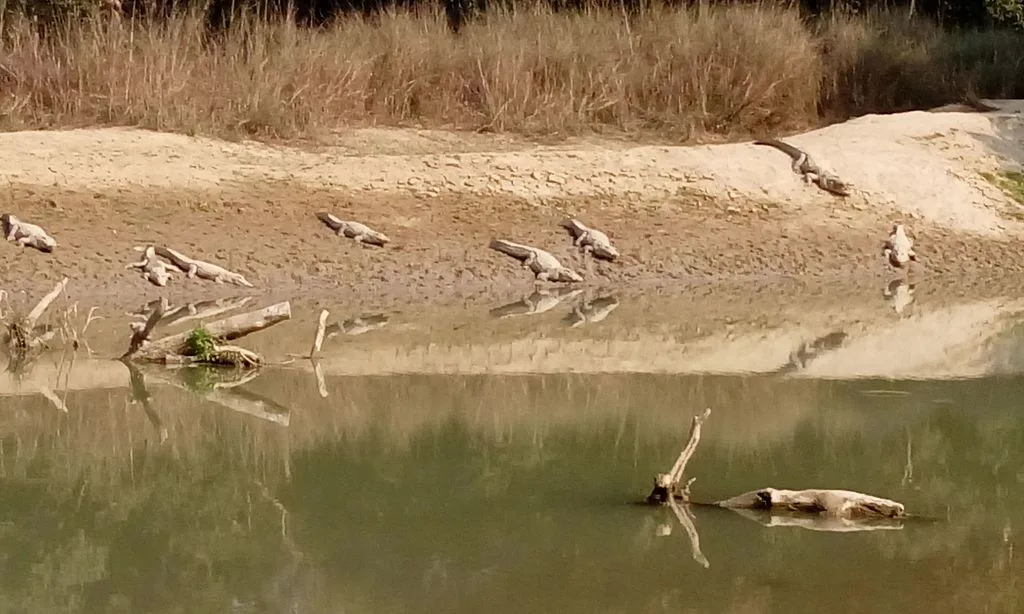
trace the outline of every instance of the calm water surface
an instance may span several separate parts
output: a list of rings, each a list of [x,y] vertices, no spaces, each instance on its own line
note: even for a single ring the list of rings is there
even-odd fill
[[[0,612],[1013,612],[1023,609],[1024,569],[1017,547],[1024,524],[1024,377],[1015,375],[954,381],[846,380],[752,376],[571,374],[327,376],[323,398],[308,370],[271,369],[229,393],[165,375],[146,375],[148,400],[124,387],[70,391],[63,414],[41,395],[4,396],[0,403]],[[710,500],[765,486],[847,488],[899,500],[916,516],[895,530],[836,533],[762,524],[729,511],[693,508],[706,568],[696,561],[687,535],[669,509],[634,505],[648,493],[653,474],[670,466],[686,438],[690,417],[707,405],[714,409],[689,470],[696,499]]]

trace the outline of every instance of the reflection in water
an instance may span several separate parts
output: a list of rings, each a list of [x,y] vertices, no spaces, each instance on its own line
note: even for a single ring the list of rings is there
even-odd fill
[[[788,362],[777,370],[776,374],[788,374],[805,368],[816,358],[825,352],[839,348],[849,335],[843,331],[834,331],[808,342],[802,342],[798,348],[790,354]]]
[[[901,518],[886,518],[882,517],[860,518],[843,518],[823,516],[810,516],[806,514],[787,514],[776,509],[750,509],[737,508],[730,510],[742,516],[754,521],[766,527],[795,527],[810,530],[828,532],[857,532],[883,530],[903,530],[905,521]]]
[[[497,318],[506,318],[524,315],[530,315],[543,313],[556,307],[563,302],[571,299],[582,293],[582,290],[571,287],[557,287],[555,288],[539,288],[530,295],[516,301],[491,309],[490,314]]]
[[[583,375],[326,377],[329,399],[322,399],[307,373],[269,368],[243,384],[208,389],[289,407],[287,428],[193,391],[178,370],[146,369],[123,388],[69,392],[70,414],[53,413],[39,394],[4,395],[0,412],[0,603],[5,611],[220,611],[235,605],[254,611],[518,612],[523,611],[829,611],[837,601],[856,611],[1001,611],[1015,608],[1022,568],[1009,527],[1024,520],[1024,495],[1017,486],[1024,455],[1024,418],[1019,411],[1022,377],[934,382],[890,382],[903,396],[861,395],[879,382],[726,376]],[[944,522],[904,522],[902,530],[859,531],[838,537],[826,521],[803,527],[828,531],[774,531],[764,527],[792,526],[784,516],[747,518],[733,511],[696,505],[674,510],[629,504],[648,492],[652,473],[685,442],[693,407],[715,406],[715,417],[689,467],[697,499],[716,500],[766,484],[783,487],[843,484],[857,490],[891,493],[911,511]],[[125,411],[133,395],[156,412]],[[904,485],[909,453],[912,457],[913,484]],[[665,531],[666,523],[684,522],[682,531]]]
[[[369,335],[320,360],[252,372],[122,365],[114,361],[80,360],[70,372],[54,356],[43,356],[25,376],[0,381],[0,611],[241,611],[254,612],[787,611],[830,611],[838,601],[846,610],[913,612],[1015,610],[1023,568],[1013,551],[1024,508],[1019,469],[1024,463],[1024,419],[1019,410],[1024,381],[1024,336],[1011,301],[982,301],[894,317],[874,297],[872,321],[835,317],[688,330],[685,318],[651,317],[657,325],[636,326],[629,301],[604,295],[579,302],[563,323],[596,322],[619,310],[588,338],[563,326],[521,339],[464,332],[466,339],[395,342],[389,334]],[[782,488],[841,485],[863,492],[885,493],[932,522],[857,523],[689,505],[662,509],[630,505],[649,491],[651,474],[685,442],[693,408],[714,406],[715,419],[691,465],[696,500],[713,501],[768,484]],[[333,334],[355,334],[388,324],[380,313],[333,324]],[[409,365],[424,368],[446,362],[457,375],[387,374]],[[885,364],[885,347],[920,348],[917,366],[906,356]],[[724,369],[760,371],[764,376],[692,375]],[[802,377],[781,378],[772,373],[782,363]],[[181,312],[180,323],[221,302]],[[899,371],[933,379],[891,379]],[[303,322],[301,345],[308,348],[309,326]],[[978,379],[937,381],[967,373]],[[504,363],[514,375],[493,374]]]
[[[168,431],[163,421],[152,405],[150,396],[144,375],[138,367],[138,366],[129,361],[123,361],[130,374],[130,384],[133,403],[141,403],[146,415],[153,427],[157,429],[159,436],[159,443],[164,443],[167,439],[168,435]]]
[[[594,324],[603,321],[613,311],[619,306],[619,300],[613,295],[605,295],[592,300],[581,300],[563,320],[571,327],[574,328],[582,326],[588,323]]]
[[[383,314],[371,314],[347,319],[340,323],[336,323],[329,325],[325,328],[325,335],[328,340],[340,334],[350,335],[351,336],[360,335],[370,331],[382,328],[389,323],[389,319],[387,315]]]
[[[905,278],[895,278],[889,282],[883,291],[883,295],[889,302],[892,308],[898,315],[902,316],[907,308],[910,307],[914,300],[914,293],[916,285],[909,283]]]

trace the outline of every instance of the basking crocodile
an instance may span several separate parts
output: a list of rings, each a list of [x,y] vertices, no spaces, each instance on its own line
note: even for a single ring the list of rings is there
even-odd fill
[[[901,223],[895,223],[888,238],[883,245],[883,255],[891,266],[895,268],[903,268],[910,261],[917,262],[917,257],[913,247],[913,241],[906,233],[905,226]]]
[[[602,231],[588,227],[576,219],[569,217],[561,222],[562,227],[566,228],[574,238],[574,245],[580,248],[585,253],[590,253],[597,258],[612,261],[619,257],[619,252],[612,244],[608,236]]]
[[[191,258],[184,255],[168,247],[155,247],[155,253],[169,261],[185,273],[187,278],[193,278],[197,277],[219,283],[228,283],[248,287],[254,287],[243,275],[228,270],[218,265]]]
[[[490,248],[519,260],[524,268],[530,269],[535,275],[536,281],[563,282],[583,282],[583,277],[576,272],[564,266],[550,253],[541,249],[505,240],[495,239],[488,244]]]
[[[385,235],[365,225],[355,221],[349,221],[343,220],[327,212],[317,212],[317,217],[330,228],[335,231],[338,236],[342,236],[353,239],[362,245],[373,245],[382,247],[391,240]]]
[[[754,144],[773,147],[787,154],[792,160],[792,168],[794,172],[801,175],[806,184],[814,183],[824,190],[840,196],[848,196],[850,192],[850,186],[833,173],[820,167],[817,163],[813,161],[809,154],[794,146],[777,139],[754,140]]]
[[[5,214],[0,217],[0,223],[2,223],[4,236],[7,241],[16,243],[20,247],[31,247],[46,253],[51,253],[57,245],[56,240],[46,233],[44,229],[37,225],[25,222],[11,214]]]
[[[144,279],[159,287],[164,287],[172,277],[172,273],[165,263],[156,257],[155,248],[152,246],[148,246],[143,251],[142,258],[137,262],[126,265],[126,269],[136,268],[141,270]]]

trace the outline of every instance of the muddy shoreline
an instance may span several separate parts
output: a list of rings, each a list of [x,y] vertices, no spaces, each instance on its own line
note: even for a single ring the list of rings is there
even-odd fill
[[[176,301],[232,296],[242,289],[179,276],[163,289],[151,285],[123,265],[138,259],[134,246],[159,243],[241,273],[256,285],[255,293],[314,296],[367,308],[394,308],[405,303],[422,307],[483,303],[534,291],[535,283],[516,261],[486,248],[491,238],[507,238],[546,248],[587,278],[581,286],[595,291],[682,292],[719,285],[742,286],[812,285],[878,287],[899,276],[918,284],[965,289],[987,282],[1001,293],[1011,292],[1024,270],[1024,253],[1013,238],[995,239],[922,223],[914,225],[921,265],[909,272],[887,268],[879,252],[888,218],[863,214],[843,223],[840,211],[834,224],[808,224],[796,213],[693,201],[631,206],[587,199],[543,207],[496,197],[438,196],[426,201],[410,196],[309,191],[271,184],[230,191],[178,193],[139,189],[108,194],[24,186],[11,187],[24,217],[42,225],[60,241],[55,253],[46,254],[5,244],[0,251],[0,278],[9,293],[39,295],[64,276],[70,277],[69,296],[88,304],[130,305],[163,295]],[[609,232],[623,256],[613,264],[582,258],[558,222],[566,210]],[[383,249],[363,247],[333,234],[314,217],[318,210],[333,210],[383,229],[393,241]]]

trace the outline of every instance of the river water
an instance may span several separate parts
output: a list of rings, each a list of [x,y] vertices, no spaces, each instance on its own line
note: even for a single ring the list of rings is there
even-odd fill
[[[319,375],[305,360],[264,369],[252,380],[203,372],[147,368],[133,375],[120,362],[82,361],[72,369],[73,385],[45,387],[29,376],[7,383],[0,407],[0,612],[948,612],[1013,612],[1023,609],[1021,532],[1024,528],[1024,335],[1012,325],[932,354],[943,357],[940,378],[910,372],[909,361],[880,355],[874,364],[856,344],[883,329],[857,331],[816,359],[761,373],[641,372],[636,346],[600,341],[602,369],[562,370],[553,345],[519,369],[513,340],[495,350],[463,349],[475,363],[452,362],[460,349],[374,345],[373,330],[343,346],[363,363],[325,360]],[[899,500],[914,517],[883,529],[840,532],[777,524],[710,507],[692,506],[696,544],[669,508],[637,505],[649,492],[654,473],[668,470],[686,439],[691,417],[705,407],[713,408],[689,468],[695,500],[710,501],[758,488],[844,488]],[[900,345],[936,334],[926,327],[905,329]],[[750,347],[733,335],[735,362],[751,362]],[[586,333],[578,333],[561,351],[581,351]],[[838,364],[856,364],[853,374],[837,374]],[[694,349],[694,364],[711,364]]]

